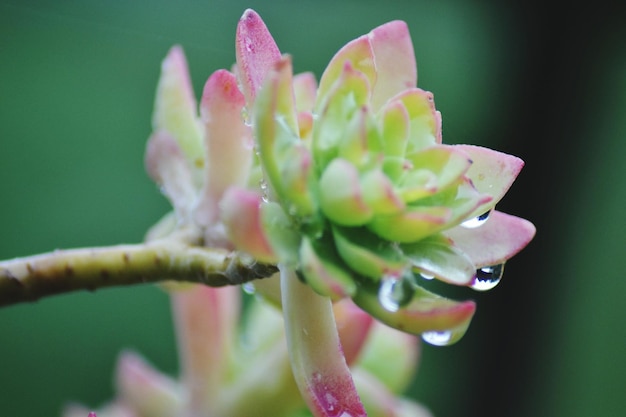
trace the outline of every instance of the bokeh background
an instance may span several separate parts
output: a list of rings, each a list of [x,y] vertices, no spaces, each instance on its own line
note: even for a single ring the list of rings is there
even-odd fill
[[[409,394],[430,408],[436,416],[622,416],[626,407],[626,336],[623,299],[626,286],[626,15],[614,4],[594,2],[585,8],[561,7],[554,10],[541,2],[457,1],[292,1],[230,0],[125,2],[86,0],[64,1],[0,0],[0,260],[62,248],[140,242],[146,229],[169,209],[165,200],[143,172],[143,157],[160,63],[173,43],[184,46],[197,95],[211,72],[234,63],[234,27],[246,7],[259,11],[283,51],[293,54],[296,71],[311,70],[319,75],[337,48],[385,21],[403,19],[410,25],[419,69],[419,86],[433,92],[444,121],[444,142],[480,144],[520,156],[527,164],[498,209],[532,220],[539,230],[533,243],[508,263],[502,283],[489,293],[455,290],[448,295],[478,300],[478,310],[467,335],[456,345],[445,347],[424,346],[421,364]],[[113,397],[112,370],[119,351],[126,348],[137,349],[158,367],[174,375],[178,368],[167,296],[153,285],[50,297],[33,304],[0,309],[0,417],[56,416],[67,401],[79,401],[94,407]]]

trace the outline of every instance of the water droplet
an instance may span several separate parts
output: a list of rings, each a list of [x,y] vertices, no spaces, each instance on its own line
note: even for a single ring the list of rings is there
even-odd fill
[[[253,283],[251,282],[247,282],[242,284],[242,288],[245,293],[250,295],[254,295],[256,293],[256,289]]]
[[[467,220],[461,223],[461,226],[467,228],[475,228],[480,226],[484,224],[488,219],[492,210],[490,210],[476,217]]]
[[[432,345],[437,346],[445,346],[451,343],[453,332],[448,330],[446,331],[433,331],[425,332],[421,334],[421,338],[426,342]]]
[[[473,281],[470,285],[471,288],[478,291],[486,291],[491,289],[495,287],[500,281],[503,275],[504,267],[504,263],[496,265],[487,266],[477,269],[476,274]]]
[[[381,305],[387,310],[391,312],[396,312],[401,307],[411,300],[414,292],[414,288],[408,280],[397,277],[397,276],[390,275],[382,278],[378,293],[378,298]]]
[[[432,280],[436,277],[434,275],[421,271],[420,272],[420,276],[424,279],[428,280]]]
[[[268,192],[268,185],[265,179],[264,178],[259,181],[259,183],[262,193],[262,199],[264,202],[268,202],[269,201]]]

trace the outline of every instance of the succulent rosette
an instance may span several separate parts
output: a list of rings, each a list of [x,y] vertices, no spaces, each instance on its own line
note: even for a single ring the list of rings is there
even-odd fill
[[[250,110],[262,178],[260,190],[230,188],[221,204],[223,219],[236,246],[261,260],[276,262],[295,271],[299,278],[320,294],[337,300],[348,297],[383,323],[410,333],[421,334],[434,344],[450,344],[462,337],[476,308],[473,301],[456,302],[425,290],[422,280],[434,278],[455,285],[486,289],[499,281],[504,264],[533,238],[536,228],[526,220],[493,210],[523,168],[522,159],[479,146],[442,144],[441,115],[435,108],[433,94],[416,87],[417,72],[410,34],[404,21],[391,21],[348,43],[335,54],[317,83],[311,73],[292,75],[291,57],[273,55],[271,65],[252,56],[240,63],[248,74],[267,73]],[[242,218],[250,219],[242,226]]]

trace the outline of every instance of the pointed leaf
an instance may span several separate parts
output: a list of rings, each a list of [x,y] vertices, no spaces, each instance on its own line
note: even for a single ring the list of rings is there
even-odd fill
[[[405,203],[397,192],[392,182],[382,170],[378,169],[373,169],[361,176],[360,184],[363,191],[363,197],[369,207],[371,207],[376,215],[394,214],[399,212],[406,208]]]
[[[294,377],[303,397],[314,417],[335,417],[339,416],[366,417],[366,413],[361,403],[341,348],[330,299],[317,294],[308,286],[300,282],[292,270],[279,265],[281,273],[281,285],[283,312],[287,337],[287,344]]]
[[[152,123],[154,131],[165,131],[172,135],[179,144],[194,170],[202,167],[204,154],[202,142],[202,129],[197,116],[197,104],[191,83],[186,59],[183,50],[180,46],[173,46],[161,65],[161,74],[157,88],[155,105]]]
[[[343,159],[336,158],[327,166],[320,179],[320,191],[319,200],[321,209],[328,218],[341,225],[350,226],[362,225],[371,219],[373,212],[363,199],[362,191],[359,182],[359,174],[356,168],[349,162]]]
[[[234,185],[239,186],[245,186],[251,167],[253,143],[251,128],[245,124],[242,115],[245,104],[245,98],[238,88],[235,75],[225,70],[218,70],[210,76],[204,87],[201,103],[201,118],[205,128],[205,143],[206,163],[204,179],[204,185],[196,215],[197,219],[201,225],[207,226],[215,222],[218,212],[218,203],[227,188]]]
[[[219,206],[220,210],[220,218],[227,230],[227,234],[229,238],[237,248],[250,254],[258,260],[264,262],[272,263],[277,261],[275,253],[266,236],[262,223],[260,206],[262,202],[262,196],[253,191],[235,187],[232,187],[225,192]]]
[[[417,79],[417,70],[412,42],[406,22],[395,20],[379,26],[370,32],[369,37],[373,51],[377,77],[376,83],[373,90],[372,105],[374,110],[378,109],[391,97],[407,89],[416,87]]]
[[[411,260],[413,266],[423,272],[436,277],[445,282],[456,285],[468,285],[473,279],[476,272],[476,267],[469,257],[465,253],[454,246],[451,241],[440,235],[433,235],[414,243],[401,245],[401,248],[406,257]]]
[[[350,298],[345,298],[337,302],[333,303],[333,311],[335,318],[342,349],[347,363],[350,366],[360,359],[364,350],[371,343],[370,330],[373,329],[376,323],[372,317],[354,304]]]
[[[471,145],[452,145],[462,150],[468,154],[473,162],[466,175],[470,178],[475,188],[481,193],[486,194],[492,197],[491,201],[478,207],[468,218],[475,217],[487,211],[495,206],[502,198],[506,193],[520,172],[524,165],[524,161],[515,156],[507,154],[483,147]]]
[[[470,258],[477,268],[500,264],[514,256],[526,246],[534,237],[536,230],[532,223],[524,219],[497,211],[492,211],[487,221],[477,228],[467,228],[460,226],[447,230],[443,233],[451,239],[455,245]]]
[[[309,112],[313,111],[317,93],[317,82],[314,73],[310,72],[305,72],[294,75],[293,80],[293,86],[297,111],[300,112]]]
[[[178,414],[182,409],[183,401],[178,384],[163,374],[157,371],[140,356],[130,351],[121,353],[117,363],[116,380],[116,386],[123,401],[129,404],[142,415],[148,415],[156,417],[167,417]]]
[[[337,301],[343,298],[352,296],[356,291],[356,284],[351,275],[334,253],[332,253],[329,246],[314,242],[307,237],[304,237],[301,242],[299,254],[301,271],[304,276],[307,283],[319,294],[330,297],[332,301]]]
[[[361,111],[362,107],[366,106],[369,98],[370,84],[367,78],[361,73],[355,70],[349,61],[344,66],[339,78],[335,82],[322,103],[318,100],[316,111],[319,117],[314,125],[312,147],[316,164],[322,169],[326,167],[330,161],[337,157],[340,146],[344,140],[346,127],[353,118],[356,112]]]
[[[416,189],[417,199],[436,191],[442,190],[459,181],[459,178],[470,168],[472,161],[466,153],[455,147],[446,145],[435,145],[422,150],[412,153],[408,158],[415,170],[425,170],[430,172],[437,181],[433,184],[429,184],[426,191],[423,193]],[[415,186],[419,187],[419,184],[407,184],[407,196],[409,196],[411,187]]]
[[[157,131],[151,135],[147,143],[144,159],[144,164],[148,174],[156,184],[160,186],[162,191],[171,203],[180,221],[191,221],[191,210],[196,198],[197,193],[194,184],[192,170],[178,143],[172,135],[166,131]]]
[[[263,228],[266,232],[267,238],[279,262],[294,268],[298,265],[301,236],[298,229],[293,224],[292,220],[283,209],[280,204],[272,202],[264,202],[261,206],[261,220]]]
[[[179,349],[182,375],[191,409],[208,411],[213,409],[218,401],[220,388],[229,371],[229,365],[237,337],[236,326],[239,318],[240,304],[240,289],[235,286],[229,286],[214,288],[202,285],[193,285],[171,291],[172,306]]]
[[[280,51],[269,31],[260,16],[253,9],[247,9],[242,16],[237,27],[236,38],[236,57],[238,74],[247,103],[254,103],[256,96],[269,72],[280,59],[281,57]]]
[[[440,116],[435,108],[433,94],[418,88],[414,88],[403,92],[395,96],[392,101],[400,100],[406,108],[409,115],[410,125],[410,137],[407,149],[407,155],[433,145],[441,142],[441,123]]]
[[[374,321],[367,342],[359,359],[357,366],[372,374],[390,390],[398,395],[404,392],[412,380],[420,358],[420,340],[413,335],[387,326],[378,321]]]
[[[363,74],[367,79],[370,86],[374,85],[376,81],[376,71],[372,47],[368,35],[364,35],[346,44],[333,57],[321,76],[318,91],[316,109],[319,111],[326,99],[326,96],[340,77],[347,63],[356,71]]]
[[[361,288],[353,299],[357,305],[371,314],[380,321],[396,329],[417,335],[430,331],[445,331],[466,328],[475,312],[475,303],[471,301],[457,302],[434,294],[422,288],[417,288],[415,295],[409,304],[395,311],[390,311],[384,308],[379,301],[376,292],[369,289]]]
[[[392,241],[404,243],[414,242],[440,230],[448,223],[452,215],[452,210],[446,207],[420,207],[409,207],[404,211],[400,213],[391,215],[381,215],[375,216],[367,226],[368,228],[383,238]]]
[[[299,144],[297,121],[292,86],[291,62],[288,56],[279,61],[274,70],[269,74],[266,82],[257,99],[255,106],[255,129],[262,166],[273,191],[278,195],[280,201],[287,200],[290,191],[286,189],[282,175],[283,166],[290,163],[294,146]],[[305,177],[308,166],[296,164],[297,171]]]
[[[381,239],[364,228],[333,227],[332,229],[336,247],[342,259],[355,271],[378,282],[383,276],[388,274],[395,275],[401,275],[402,271],[407,267],[407,262],[400,251],[390,242],[386,242]]]

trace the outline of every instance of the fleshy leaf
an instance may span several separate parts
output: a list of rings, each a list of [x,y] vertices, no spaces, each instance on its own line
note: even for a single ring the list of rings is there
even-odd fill
[[[162,191],[171,203],[180,221],[191,221],[191,209],[196,199],[197,193],[194,184],[192,170],[178,143],[172,135],[165,131],[157,131],[151,135],[147,143],[144,159],[145,169],[154,182],[160,186]]]
[[[199,206],[196,213],[197,219],[202,225],[206,226],[215,222],[218,210],[218,203],[227,188],[231,186],[245,186],[250,169],[252,160],[253,141],[251,128],[244,123],[242,114],[245,104],[245,98],[238,88],[236,77],[231,73],[225,70],[218,70],[210,76],[204,87],[201,103],[201,118],[205,128],[205,148],[207,165],[205,169],[204,185]]]
[[[359,174],[356,168],[349,162],[343,159],[335,158],[325,169],[320,179],[320,191],[319,202],[322,210],[327,217],[338,224],[346,226],[353,226],[362,225],[371,219],[373,212],[364,200],[359,181]]]
[[[220,288],[214,288],[202,285],[192,285],[171,291],[172,308],[175,322],[183,380],[186,387],[188,406],[193,410],[199,411],[215,410],[219,397],[219,391],[228,371],[237,336],[236,326],[239,318],[240,304],[239,288],[235,286],[227,286]]]
[[[232,187],[225,192],[219,206],[220,210],[220,219],[226,227],[229,238],[236,247],[250,254],[260,261],[269,263],[278,261],[266,235],[262,224],[260,207],[262,200],[262,196],[253,191],[235,187]]]
[[[287,337],[287,344],[295,380],[303,397],[314,417],[336,417],[341,416],[366,417],[366,413],[361,402],[341,348],[330,298],[320,296],[308,286],[300,282],[292,270],[280,265],[283,314]]]
[[[120,395],[126,403],[132,404],[133,408],[143,415],[148,415],[156,417],[168,417],[178,414],[182,408],[183,402],[179,392],[179,387],[177,383],[156,370],[137,354],[127,351],[120,354],[117,365],[116,380],[116,385]]]
[[[403,257],[401,252],[390,242],[383,241],[364,228],[333,227],[333,235],[337,249],[342,259],[355,271],[376,281],[380,280],[382,276],[387,274],[400,275],[407,266],[407,261]]]
[[[301,236],[293,224],[291,219],[279,204],[274,202],[264,202],[261,206],[261,221],[271,246],[278,259],[284,264],[294,267],[298,264],[298,254],[300,246]]]
[[[394,214],[400,212],[406,207],[405,203],[396,191],[394,185],[381,169],[373,169],[361,176],[360,184],[363,192],[363,197],[366,202],[372,209],[376,215]]]
[[[456,285],[466,285],[470,283],[474,277],[476,271],[476,267],[468,256],[463,252],[454,246],[451,241],[440,235],[433,235],[416,242],[402,245],[401,248],[406,257],[411,260],[413,266],[420,271],[436,277],[441,280]]]
[[[372,105],[374,110],[378,109],[391,97],[407,89],[416,87],[417,79],[417,70],[413,45],[407,25],[404,21],[395,20],[379,26],[370,32],[369,37],[373,51],[377,77],[376,83],[373,90]]]
[[[452,214],[452,210],[446,207],[427,207],[418,206],[416,207],[408,207],[405,211],[391,215],[376,215],[367,227],[380,236],[388,240],[403,243],[414,242],[438,231],[451,219]]]
[[[339,78],[332,87],[322,105],[319,104],[319,95],[316,110],[319,117],[314,126],[312,148],[315,160],[320,169],[324,169],[330,161],[337,157],[339,146],[343,142],[347,124],[353,117],[355,112],[360,111],[362,107],[367,106],[370,90],[370,84],[367,78],[360,72],[354,69],[348,61],[344,66]]]
[[[443,233],[451,239],[455,245],[470,258],[477,268],[500,264],[514,256],[526,246],[534,237],[536,230],[532,223],[524,219],[494,210],[489,216],[488,220],[479,227],[470,229],[460,226],[448,230]]]
[[[404,157],[409,137],[409,115],[405,106],[402,101],[396,100],[384,107],[380,116],[382,125],[384,141],[384,153],[386,157]]]
[[[331,253],[330,246],[321,244],[313,241],[305,236],[302,240],[299,253],[301,271],[304,276],[307,283],[319,294],[329,297],[335,301],[354,295],[356,291],[356,284],[351,275],[340,263],[335,254]]]
[[[253,103],[257,94],[264,82],[267,75],[281,57],[280,51],[274,40],[260,16],[253,9],[246,9],[237,26],[236,39],[236,56],[238,75],[241,81],[243,91],[248,103]]]
[[[410,137],[407,149],[407,156],[414,152],[436,144],[441,143],[441,120],[435,108],[433,93],[417,88],[404,91],[392,98],[393,101],[400,100],[406,108],[409,115],[410,125]]]
[[[373,342],[370,336],[370,331],[376,324],[374,318],[355,305],[350,298],[345,298],[337,302],[333,303],[333,310],[341,345],[347,364],[350,366],[361,358],[363,350]]]
[[[368,35],[364,35],[346,44],[336,53],[324,71],[320,80],[317,97],[316,110],[319,112],[325,101],[327,95],[345,70],[346,63],[356,71],[363,74],[367,79],[370,86],[374,85],[377,77],[372,48]]]
[[[282,165],[291,162],[293,147],[299,144],[297,121],[292,86],[291,62],[288,56],[277,62],[275,70],[269,73],[267,80],[257,99],[256,105],[255,128],[262,165],[273,190],[281,202],[288,200],[290,194],[298,191],[289,189],[295,184],[285,184],[282,175]],[[305,159],[300,158],[300,163],[296,164],[297,181],[296,187],[302,187],[301,181],[306,182],[308,164],[306,154],[300,153]]]
[[[190,79],[187,63],[183,50],[180,46],[173,46],[161,65],[161,74],[158,85],[152,123],[154,131],[166,131],[174,137],[195,170],[199,170],[203,165],[204,154],[202,140],[202,129],[197,116],[197,105]]]
[[[417,172],[424,170],[430,173],[432,177],[436,181],[430,181],[424,186],[420,184],[408,184],[403,191],[403,196],[405,196],[405,201],[409,202],[446,188],[459,180],[459,179],[470,167],[472,162],[468,155],[455,147],[444,145],[435,145],[414,153],[408,158]]]
[[[481,193],[491,196],[492,200],[478,207],[469,217],[475,217],[487,211],[495,206],[501,199],[509,189],[520,172],[524,165],[523,160],[515,156],[507,154],[483,147],[471,145],[451,145],[456,148],[461,149],[469,155],[473,162],[466,175],[470,178],[475,188]]]
[[[381,304],[375,291],[369,289],[361,288],[353,299],[357,305],[374,316],[380,321],[395,329],[417,335],[430,331],[457,331],[454,340],[458,340],[462,335],[461,331],[466,329],[475,311],[475,303],[471,301],[457,302],[440,296],[418,287],[411,302],[396,311],[387,310]]]
[[[312,72],[305,72],[294,75],[293,80],[293,86],[297,112],[310,112],[314,109],[317,92],[317,82],[315,76]]]
[[[420,340],[413,335],[390,327],[379,322],[375,321],[371,329],[368,341],[359,358],[357,366],[366,370],[384,384],[388,389],[397,394],[404,392],[411,381],[419,361],[420,351]]]

